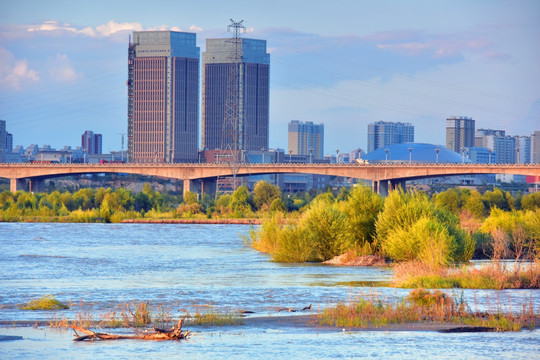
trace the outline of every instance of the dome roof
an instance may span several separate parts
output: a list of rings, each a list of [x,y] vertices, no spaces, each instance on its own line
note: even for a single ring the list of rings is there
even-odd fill
[[[435,163],[437,159],[437,153],[434,149],[439,149],[438,154],[438,163],[461,163],[463,160],[462,155],[446,148],[441,145],[436,145],[424,143],[400,143],[381,148],[362,156],[362,159],[371,162],[383,162],[387,159],[390,162],[409,162],[409,155],[411,155],[411,162],[431,163]],[[470,163],[471,161],[465,157],[465,162]],[[385,149],[388,149],[388,155],[385,150]],[[413,148],[410,153],[409,148]]]

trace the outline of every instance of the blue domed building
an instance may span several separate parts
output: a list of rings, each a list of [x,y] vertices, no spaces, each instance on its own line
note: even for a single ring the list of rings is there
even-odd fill
[[[427,163],[461,163],[463,162],[468,163],[472,162],[468,158],[451,150],[450,150],[443,146],[424,143],[402,143],[390,145],[384,148],[380,148],[364,155],[362,159],[371,163],[388,162],[400,162]]]

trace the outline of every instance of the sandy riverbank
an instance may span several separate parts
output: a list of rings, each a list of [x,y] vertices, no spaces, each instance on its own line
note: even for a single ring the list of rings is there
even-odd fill
[[[345,328],[329,326],[322,326],[317,324],[316,314],[309,315],[290,315],[268,316],[249,316],[245,318],[243,325],[236,325],[224,326],[224,328],[244,328],[248,327],[255,328],[271,329],[288,328],[297,328],[316,329],[320,331],[412,331],[452,333],[459,332],[482,332],[493,331],[491,328],[468,325],[454,324],[449,323],[421,322],[394,324],[390,324],[383,326],[373,326],[349,328]],[[49,326],[49,321],[0,321],[0,326],[5,328],[12,327],[45,327]],[[204,332],[204,326],[195,326],[187,323],[184,328],[197,332]],[[114,329],[105,329],[105,331],[115,333]]]

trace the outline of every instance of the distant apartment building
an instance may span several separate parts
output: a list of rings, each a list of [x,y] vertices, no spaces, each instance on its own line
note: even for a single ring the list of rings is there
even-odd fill
[[[476,130],[475,133],[474,146],[478,147],[482,147],[494,150],[494,138],[502,136],[503,137],[506,135],[504,130],[500,130],[486,129],[481,128]]]
[[[395,144],[411,142],[414,142],[414,127],[411,123],[391,122],[380,121],[368,124],[368,153],[378,149]]]
[[[540,131],[534,131],[534,132],[531,136],[531,162],[536,164],[540,163]]]
[[[324,153],[324,124],[315,124],[309,121],[305,122],[301,122],[297,120],[292,120],[288,126],[288,148],[289,152],[295,155],[307,155],[309,160],[319,160],[323,159]]]
[[[446,147],[451,150],[460,153],[463,149],[475,146],[475,122],[472,118],[461,116],[451,116],[446,121]]]
[[[6,146],[5,148],[7,153],[11,153],[13,150],[13,135],[10,133],[6,132]]]
[[[85,150],[88,155],[93,154],[102,154],[102,134],[96,134],[92,131],[86,130],[81,137],[81,148]]]
[[[468,157],[472,162],[477,163],[495,163],[496,159],[496,152],[491,149],[484,147],[475,147],[477,146],[468,148]]]
[[[514,136],[516,144],[515,150],[516,152],[515,158],[517,163],[522,164],[527,164],[531,163],[531,136]]]
[[[199,96],[199,67],[200,49],[196,45],[196,34],[172,31],[141,31],[133,33],[133,38],[129,45],[128,60],[128,161],[145,163],[150,162],[196,162],[198,158],[198,118]]]
[[[269,133],[269,81],[270,55],[266,52],[266,40],[239,38],[237,43],[235,39],[226,38],[206,39],[206,50],[202,55],[202,147],[207,150],[222,149],[227,149],[243,151],[268,149]]]
[[[4,120],[0,120],[0,161],[4,161],[6,149],[7,138],[6,125],[6,121]]]
[[[353,162],[358,159],[361,159],[363,152],[361,148],[357,148],[350,152],[349,155],[350,162]]]
[[[511,136],[501,136],[495,137],[494,149],[496,153],[496,163],[501,164],[509,164],[516,163],[516,138]]]

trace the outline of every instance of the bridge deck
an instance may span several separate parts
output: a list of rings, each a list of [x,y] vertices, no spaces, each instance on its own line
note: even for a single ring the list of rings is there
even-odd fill
[[[185,181],[214,178],[224,176],[232,176],[234,171],[239,176],[243,176],[282,173],[298,173],[348,177],[369,180],[375,183],[387,181],[396,182],[402,182],[406,180],[431,177],[482,174],[506,174],[540,176],[540,164],[459,164],[389,163],[367,164],[314,164],[310,163],[296,164],[287,163],[273,164],[241,164],[236,167],[226,164],[200,164],[196,163],[178,164],[69,164],[37,164],[21,163],[11,164],[1,163],[0,168],[0,177],[11,179],[11,189],[16,191],[20,186],[22,180],[27,179],[37,181],[52,177],[97,173],[126,173],[177,179]]]

